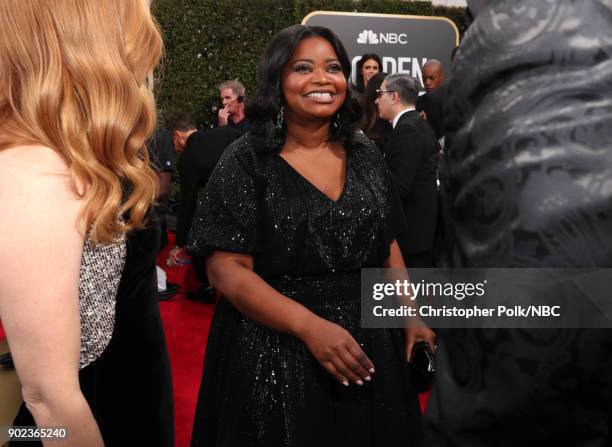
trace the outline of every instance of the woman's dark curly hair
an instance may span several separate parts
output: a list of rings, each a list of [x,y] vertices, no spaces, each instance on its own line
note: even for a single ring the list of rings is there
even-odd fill
[[[348,79],[350,75],[350,62],[345,48],[335,33],[325,27],[313,26],[293,25],[281,31],[273,38],[264,52],[260,62],[258,88],[253,98],[247,107],[246,114],[251,124],[250,133],[253,138],[256,150],[261,151],[280,151],[285,140],[286,126],[277,127],[277,119],[281,108],[285,103],[282,87],[281,76],[283,69],[302,40],[311,37],[320,37],[328,41],[334,49],[342,68],[343,73],[347,81],[346,97],[338,112],[338,118],[334,118],[335,125],[330,125],[330,141],[340,141],[345,148],[349,148],[355,131],[350,105],[351,98],[348,86]]]
[[[356,65],[356,71],[355,76],[356,82],[354,85],[356,89],[359,93],[365,93],[365,87],[362,70],[364,63],[368,60],[373,60],[377,62],[379,67],[379,72],[382,71],[382,62],[380,56],[374,53],[365,53],[361,58]]]

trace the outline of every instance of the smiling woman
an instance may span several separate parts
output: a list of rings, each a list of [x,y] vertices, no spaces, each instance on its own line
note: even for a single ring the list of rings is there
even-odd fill
[[[364,267],[404,267],[399,246],[401,212],[379,150],[361,133],[356,133],[350,120],[348,82],[350,64],[346,52],[335,34],[326,28],[297,25],[279,32],[262,56],[258,92],[247,111],[253,130],[228,148],[211,177],[198,208],[188,246],[191,253],[207,258],[207,272],[211,283],[223,293],[212,323],[192,440],[192,446],[338,446],[415,445],[420,428],[420,413],[405,357],[415,340],[427,340],[433,345],[433,333],[427,328],[405,330],[363,330],[360,326],[360,269]]]
[[[309,37],[300,43],[282,72],[282,82],[287,111],[287,121],[292,122],[297,119],[316,120],[328,120],[339,108],[345,99],[347,82],[342,71],[342,66],[336,55],[333,46],[326,40],[319,37]]]

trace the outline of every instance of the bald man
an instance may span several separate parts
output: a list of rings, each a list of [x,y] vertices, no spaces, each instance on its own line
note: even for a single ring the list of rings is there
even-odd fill
[[[442,65],[438,60],[434,59],[430,59],[424,64],[422,69],[423,83],[426,91],[430,93],[437,89],[444,81],[444,71]]]

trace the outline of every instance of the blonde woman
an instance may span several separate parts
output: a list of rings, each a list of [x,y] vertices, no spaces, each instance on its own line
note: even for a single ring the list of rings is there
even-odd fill
[[[172,445],[172,397],[169,364],[153,283],[157,235],[147,218],[155,190],[155,176],[150,168],[145,143],[155,124],[154,102],[147,81],[160,56],[163,43],[145,0],[3,0],[0,4],[0,212],[0,312],[23,391],[24,404],[14,424],[67,428],[68,436],[54,446]]]

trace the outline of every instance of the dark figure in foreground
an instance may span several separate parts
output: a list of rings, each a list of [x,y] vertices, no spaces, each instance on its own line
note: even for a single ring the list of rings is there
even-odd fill
[[[612,95],[612,27],[612,5],[608,2],[589,0],[577,2],[562,0],[538,2],[514,0],[491,2],[469,2],[476,19],[460,46],[454,63],[446,107],[449,114],[446,155],[441,177],[445,229],[449,237],[446,263],[456,267],[499,267],[522,268],[563,267],[612,267]],[[612,445],[612,334],[610,329],[506,329],[439,331],[438,374],[426,414],[426,445],[488,447],[555,445],[577,447]]]

